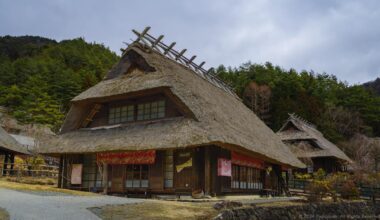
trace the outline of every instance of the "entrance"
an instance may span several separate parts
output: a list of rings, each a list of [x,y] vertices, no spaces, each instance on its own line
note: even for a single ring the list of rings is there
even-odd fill
[[[112,165],[112,173],[111,177],[112,181],[111,190],[113,192],[124,192],[124,174],[125,166],[123,165]]]
[[[193,178],[192,180],[193,174],[193,154],[192,150],[179,150],[175,152],[175,158],[174,156],[175,161],[174,166],[175,164],[174,171],[175,172],[174,187],[177,189],[187,191],[191,191],[193,187]]]

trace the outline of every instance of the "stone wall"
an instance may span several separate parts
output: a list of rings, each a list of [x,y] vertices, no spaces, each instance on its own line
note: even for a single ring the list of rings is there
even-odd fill
[[[338,203],[323,203],[307,204],[287,206],[277,206],[279,207],[268,206],[256,207],[256,206],[225,210],[220,213],[215,219],[216,220],[267,220],[287,219],[291,220],[296,219],[380,219],[380,202],[376,204],[363,202],[340,202]]]

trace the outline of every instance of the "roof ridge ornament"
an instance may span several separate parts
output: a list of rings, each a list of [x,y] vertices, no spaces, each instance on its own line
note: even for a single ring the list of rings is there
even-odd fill
[[[300,116],[293,112],[294,113],[288,113],[289,117],[302,122],[308,126],[314,129],[316,129],[316,125],[315,125],[312,123],[308,121]]]
[[[157,38],[154,37],[147,32],[152,28],[148,26],[141,33],[133,29],[132,32],[138,37],[132,43],[138,43],[142,44],[172,60],[186,67],[196,73],[196,74],[215,86],[218,87],[236,98],[240,100],[240,99],[234,91],[233,88],[223,81],[216,75],[209,70],[208,71],[203,68],[203,66],[205,63],[203,60],[199,65],[193,62],[197,56],[193,55],[190,59],[183,55],[188,49],[184,49],[179,52],[177,50],[173,49],[177,42],[172,43],[168,46],[162,42],[164,35],[161,35]]]

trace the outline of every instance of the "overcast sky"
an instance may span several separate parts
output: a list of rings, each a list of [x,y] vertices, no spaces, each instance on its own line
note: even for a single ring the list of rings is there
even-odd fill
[[[351,84],[360,83],[380,77],[380,1],[374,0],[335,0],[273,0],[221,1],[192,0],[187,1],[169,0],[160,1],[154,0],[148,1],[78,0],[0,0],[0,35],[37,35],[59,40],[83,37],[88,41],[101,43],[118,53],[124,42],[128,42],[136,37],[132,34],[131,29],[141,30],[146,26],[152,26],[151,33],[156,36],[164,33],[166,43],[177,42],[176,49],[188,48],[187,56],[197,54],[197,62],[206,61],[206,68],[220,65],[237,66],[244,62],[263,63],[269,61],[284,68],[294,68],[298,70],[313,70],[319,73],[336,74],[338,78]]]

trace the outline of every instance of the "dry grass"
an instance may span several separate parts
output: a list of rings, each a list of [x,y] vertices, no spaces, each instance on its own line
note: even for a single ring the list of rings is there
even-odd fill
[[[101,208],[100,212],[97,211],[97,213],[102,219],[107,220],[113,220],[134,219],[139,220],[148,219],[152,220],[177,219],[185,220],[202,219],[211,219],[219,213],[211,207],[213,203],[202,203],[186,202],[166,201],[152,200],[148,200],[142,203],[124,205],[110,206],[106,206]]]
[[[51,178],[45,177],[47,178],[29,177],[7,177],[5,178],[7,181],[14,182],[37,185],[50,185],[52,186],[57,185],[57,179],[55,178]]]
[[[260,203],[255,205],[258,207],[275,207],[292,206],[297,206],[306,204],[305,202],[301,201],[278,201],[280,202],[276,202]]]
[[[53,192],[64,193],[72,195],[87,196],[94,196],[98,194],[93,193],[80,191],[64,189],[58,188],[54,186],[30,184],[20,183],[8,181],[4,178],[0,178],[0,188],[4,188],[16,190],[25,191],[42,191]]]
[[[9,215],[8,215],[7,211],[3,210],[5,209],[0,208],[0,220],[8,220],[9,219]]]

